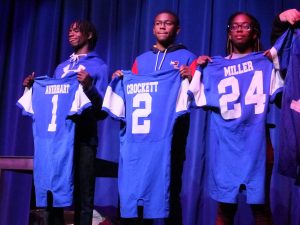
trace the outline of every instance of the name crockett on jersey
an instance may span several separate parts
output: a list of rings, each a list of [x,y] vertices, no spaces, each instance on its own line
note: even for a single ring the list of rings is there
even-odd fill
[[[224,67],[224,75],[225,77],[228,76],[236,75],[248,72],[254,70],[253,67],[252,61],[248,61],[246,62],[234,65],[228,66],[229,67]]]
[[[58,85],[47,85],[46,87],[45,94],[65,94],[69,93],[69,89],[70,85],[68,84],[60,84]]]
[[[158,83],[157,81],[155,82],[145,82],[139,83],[129,84],[125,87],[127,87],[127,94],[145,93],[153,92],[157,92],[158,90]]]

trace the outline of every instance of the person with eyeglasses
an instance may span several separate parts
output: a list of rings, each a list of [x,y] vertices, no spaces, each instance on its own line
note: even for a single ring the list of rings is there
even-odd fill
[[[251,15],[247,13],[238,12],[238,13],[232,15],[229,19],[227,27],[227,43],[226,48],[228,55],[224,58],[231,59],[238,58],[246,55],[252,52],[261,50],[260,39],[261,30],[260,32],[260,26],[257,20]],[[207,62],[211,61],[211,57],[204,55],[203,56],[199,56],[197,60],[197,64],[202,66],[206,65]]]
[[[246,196],[246,201],[250,206],[256,224],[272,224],[272,220],[267,191],[273,163],[266,163],[267,139],[266,116],[269,102],[281,90],[283,82],[280,76],[275,76],[274,67],[271,61],[261,49],[260,37],[261,33],[260,25],[255,17],[245,12],[237,12],[229,17],[227,25],[227,43],[226,47],[227,53],[226,57],[217,56],[213,57],[205,56],[198,57],[197,62],[199,67],[194,74],[190,89],[199,107],[210,107],[211,112],[209,136],[210,142],[207,148],[209,157],[209,177],[208,187],[210,197],[218,202],[216,225],[233,225],[238,206],[239,196]],[[271,85],[273,77],[280,84],[276,87]]]

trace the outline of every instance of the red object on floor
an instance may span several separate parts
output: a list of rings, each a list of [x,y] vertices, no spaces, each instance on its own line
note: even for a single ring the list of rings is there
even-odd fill
[[[110,220],[106,218],[106,219],[98,224],[99,225],[113,225],[113,224]]]

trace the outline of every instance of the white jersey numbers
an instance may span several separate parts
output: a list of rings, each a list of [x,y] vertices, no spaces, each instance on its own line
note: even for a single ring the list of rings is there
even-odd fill
[[[52,105],[53,105],[52,109],[52,113],[51,122],[48,126],[48,131],[51,132],[55,132],[56,130],[56,120],[57,114],[56,116],[57,111],[58,95],[53,95],[52,100]]]
[[[230,119],[239,118],[241,115],[241,107],[240,103],[236,103],[233,105],[233,109],[228,109],[228,103],[231,102],[236,101],[239,97],[240,96],[239,85],[238,80],[234,77],[233,76],[224,79],[219,82],[218,87],[219,94],[227,93],[226,92],[226,87],[232,86],[231,87],[232,92],[231,93],[222,95],[220,99],[219,100],[221,113],[224,119]]]
[[[263,76],[262,71],[255,71],[255,73],[253,77],[250,85],[246,94],[245,99],[245,104],[247,105],[251,104],[255,104],[255,114],[259,114],[263,113],[265,107],[266,99],[266,94],[263,93]]]
[[[137,95],[133,97],[133,107],[138,108],[133,111],[132,116],[132,133],[135,134],[148,134],[150,131],[150,120],[145,119],[141,121],[142,118],[145,118],[149,116],[151,112],[152,108],[152,98],[150,94],[148,93],[138,93]],[[144,102],[144,106],[145,107],[141,108],[141,103]]]
[[[241,103],[239,99],[240,97],[240,89],[238,80],[233,76],[224,79],[219,82],[218,86],[218,90],[219,94],[223,94],[219,99],[221,114],[224,119],[235,119],[241,117],[242,111]],[[264,112],[266,99],[266,94],[263,93],[263,76],[262,71],[255,71],[248,89],[245,96],[245,105],[254,104],[254,108],[255,114],[260,114]],[[231,93],[226,93],[226,88],[231,86]],[[232,103],[235,102],[230,108],[228,107],[229,103]]]

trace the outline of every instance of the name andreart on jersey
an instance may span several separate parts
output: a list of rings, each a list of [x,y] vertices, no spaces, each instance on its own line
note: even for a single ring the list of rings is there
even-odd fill
[[[60,84],[58,85],[47,85],[46,88],[45,94],[65,94],[69,93],[69,89],[70,85],[68,84]]]
[[[238,75],[244,73],[255,70],[253,68],[253,66],[252,61],[248,61],[246,62],[234,65],[228,66],[229,67],[224,67],[224,75],[225,77],[228,76]]]
[[[158,84],[160,84],[156,81],[157,82],[146,82],[130,84],[127,85],[127,94],[145,93],[153,92],[157,92],[158,90]]]

